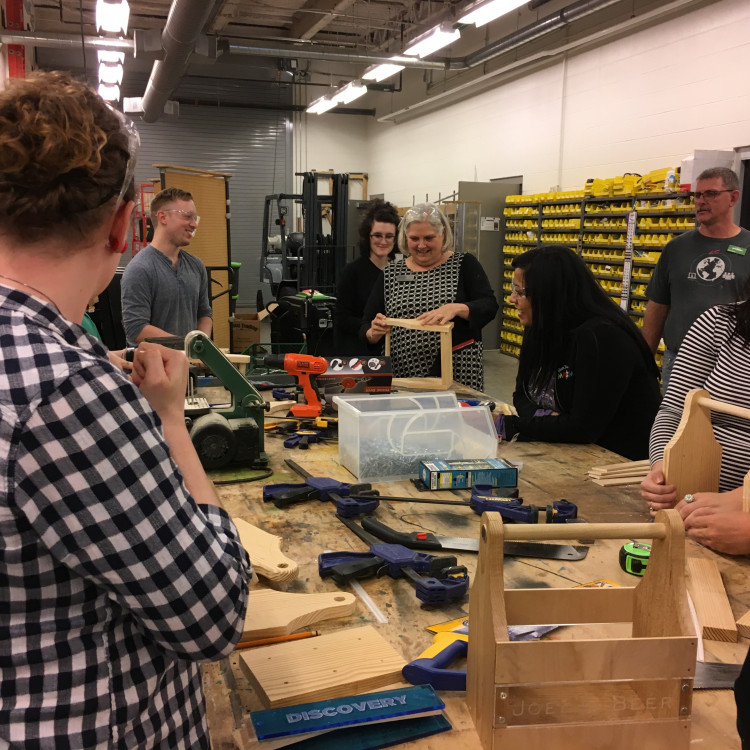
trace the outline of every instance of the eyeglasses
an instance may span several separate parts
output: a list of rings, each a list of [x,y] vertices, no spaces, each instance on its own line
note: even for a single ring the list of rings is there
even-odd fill
[[[721,193],[729,192],[733,192],[733,189],[724,189],[722,190],[715,190],[697,191],[693,193],[695,200],[700,200],[701,198],[705,198],[708,200],[713,200],[717,198]]]
[[[395,234],[372,233],[369,236],[371,239],[377,242],[387,241],[392,243],[395,238]]]
[[[178,209],[161,209],[165,213],[177,213],[181,215],[183,219],[185,219],[196,224],[196,227],[200,222],[200,217],[194,213]]]
[[[518,298],[526,298],[526,290],[514,284],[511,284],[511,295],[515,294]]]

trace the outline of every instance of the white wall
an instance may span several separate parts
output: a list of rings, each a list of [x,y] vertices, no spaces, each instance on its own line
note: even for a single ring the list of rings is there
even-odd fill
[[[401,124],[382,124],[366,118],[328,115],[307,117],[306,160],[310,168],[369,172],[371,193],[381,193],[401,206],[454,191],[459,180],[487,180],[508,175],[524,175],[524,192],[580,188],[588,177],[607,177],[676,165],[695,149],[729,149],[750,145],[750,96],[746,73],[750,68],[750,1],[725,0],[584,53],[450,107]]]

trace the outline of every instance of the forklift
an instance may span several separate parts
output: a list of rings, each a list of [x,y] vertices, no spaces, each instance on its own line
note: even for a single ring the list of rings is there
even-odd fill
[[[302,194],[271,194],[265,198],[260,267],[260,281],[269,283],[276,305],[265,306],[271,313],[271,337],[273,343],[306,345],[307,353],[314,355],[333,354],[333,327],[336,285],[346,264],[355,258],[359,221],[368,201],[352,201],[348,200],[349,178],[347,174],[324,175],[332,184],[331,195],[318,195],[318,182],[322,176],[314,172],[297,173],[303,178]],[[301,205],[303,232],[288,232],[287,220],[295,204]],[[331,234],[324,234],[323,217],[329,218]],[[259,310],[264,307],[261,293],[259,291]]]

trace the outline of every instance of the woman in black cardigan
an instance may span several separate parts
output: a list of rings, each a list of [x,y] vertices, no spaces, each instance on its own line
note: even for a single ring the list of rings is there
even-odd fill
[[[514,399],[518,417],[504,417],[504,437],[531,441],[593,443],[633,460],[648,458],[649,433],[660,402],[658,371],[652,355],[638,328],[604,291],[578,255],[563,245],[543,245],[522,254],[513,260],[514,274],[510,301],[517,309],[520,321],[525,327]]]

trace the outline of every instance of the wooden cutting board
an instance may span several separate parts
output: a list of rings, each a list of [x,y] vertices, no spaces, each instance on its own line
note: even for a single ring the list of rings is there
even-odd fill
[[[294,579],[298,574],[298,564],[283,554],[280,549],[281,541],[279,537],[266,532],[239,518],[232,518],[240,535],[241,543],[248,553],[255,572],[270,581],[284,583]]]
[[[307,639],[271,645],[244,651],[239,654],[240,666],[265,707],[270,708],[367,692],[402,681],[401,672],[406,663],[403,657],[370,625]]]
[[[321,621],[346,616],[353,613],[356,607],[356,597],[350,593],[340,592],[307,594],[282,592],[263,588],[251,588],[243,633],[242,640],[251,640],[287,634]]]

